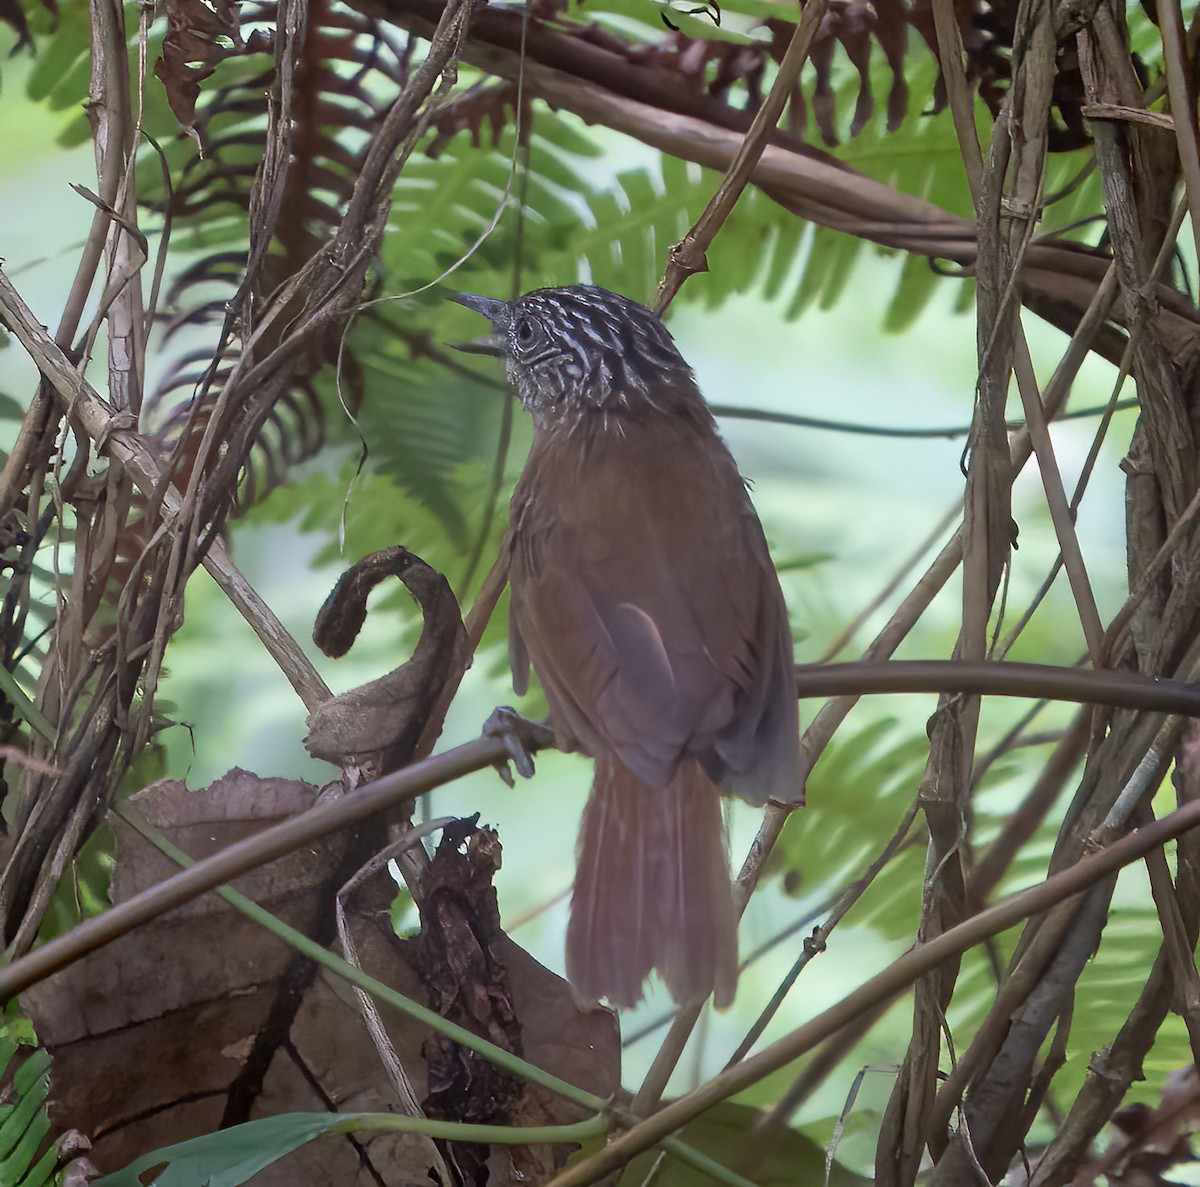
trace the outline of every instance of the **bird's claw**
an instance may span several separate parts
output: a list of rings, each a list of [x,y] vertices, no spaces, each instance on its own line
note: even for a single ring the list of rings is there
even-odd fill
[[[531,778],[536,773],[531,753],[553,743],[553,733],[547,727],[523,718],[511,707],[503,706],[497,708],[489,717],[483,727],[483,736],[496,738],[503,742],[508,751],[508,756],[494,764],[501,778],[511,789],[516,785],[509,765],[510,761],[523,778]]]

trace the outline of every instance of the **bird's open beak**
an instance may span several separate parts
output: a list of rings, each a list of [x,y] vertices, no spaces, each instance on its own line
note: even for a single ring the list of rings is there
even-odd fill
[[[450,293],[448,298],[483,315],[492,323],[494,331],[498,323],[502,323],[510,313],[510,306],[508,302],[467,293]],[[468,342],[450,344],[453,348],[462,352],[494,356],[502,356],[505,352],[506,341],[502,334],[494,332]]]

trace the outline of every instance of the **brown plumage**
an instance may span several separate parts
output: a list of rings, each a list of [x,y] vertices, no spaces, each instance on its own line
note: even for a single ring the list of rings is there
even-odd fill
[[[582,995],[632,1006],[655,968],[678,1003],[692,1003],[713,993],[719,1006],[733,999],[738,947],[719,795],[731,791],[754,803],[794,797],[798,724],[791,641],[783,600],[762,531],[742,480],[687,367],[659,319],[639,305],[596,287],[538,290],[510,303],[463,295],[456,299],[490,317],[494,333],[473,348],[505,357],[510,380],[535,420],[535,441],[513,498],[510,532],[511,656],[516,690],[524,691],[531,662],[545,690],[558,742],[596,758],[595,784],[582,823],[567,945],[567,975]]]

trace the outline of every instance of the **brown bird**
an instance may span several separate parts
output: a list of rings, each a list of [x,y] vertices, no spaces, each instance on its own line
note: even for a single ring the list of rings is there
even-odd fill
[[[641,999],[644,981],[655,968],[678,1004],[693,1004],[712,993],[719,1007],[732,1001],[737,977],[736,921],[719,795],[732,792],[755,804],[796,795],[798,716],[791,636],[780,586],[743,480],[688,367],[658,316],[625,297],[591,285],[535,290],[511,302],[459,293],[454,299],[490,319],[493,333],[465,348],[505,358],[508,379],[535,423],[533,447],[512,499],[509,535],[511,604],[510,655],[515,689],[525,692],[530,662],[544,687],[557,742],[595,758],[595,779],[580,831],[566,954],[568,977],[581,995],[629,1007]]]

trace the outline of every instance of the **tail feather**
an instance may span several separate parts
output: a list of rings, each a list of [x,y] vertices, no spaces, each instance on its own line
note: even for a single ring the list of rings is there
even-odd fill
[[[597,757],[595,782],[582,821],[567,946],[567,975],[581,995],[631,1007],[641,999],[644,980],[657,968],[673,998],[680,1004],[696,1004],[712,993],[718,1008],[732,1001],[737,977],[737,936],[719,791],[695,760],[685,758],[671,784],[661,790],[645,784],[610,754]]]

